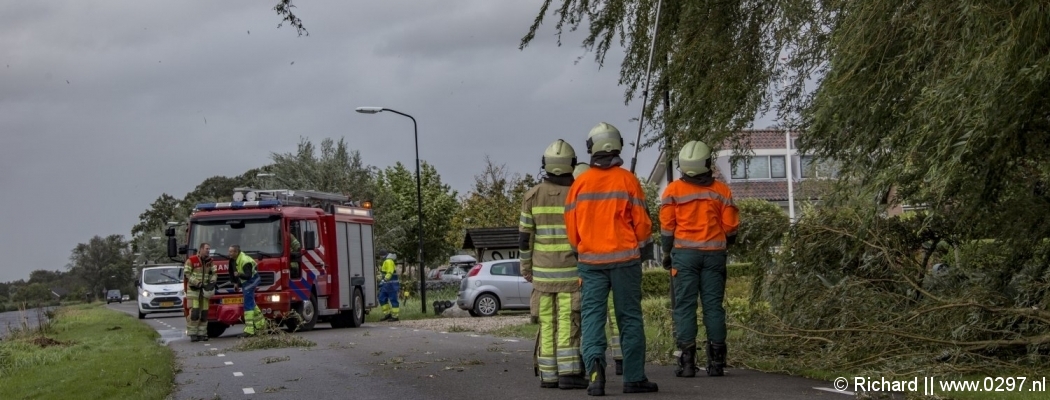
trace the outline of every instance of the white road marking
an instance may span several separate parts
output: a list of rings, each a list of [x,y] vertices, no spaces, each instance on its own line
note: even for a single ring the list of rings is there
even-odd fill
[[[472,334],[468,336],[472,337],[480,337],[480,335],[474,334]]]
[[[240,377],[244,375],[242,372],[235,372],[234,371],[233,376],[238,377]]]
[[[225,357],[225,354],[221,354],[221,353],[216,356],[220,357]]]
[[[512,339],[503,339],[503,341],[510,342],[517,342],[520,340]]]
[[[223,364],[227,365],[233,365],[233,362],[228,361]]]
[[[255,392],[253,388],[244,388],[242,389],[244,394],[254,394]]]
[[[851,391],[842,391],[831,388],[819,387],[813,387],[813,389],[819,390],[836,393],[847,395],[855,395],[855,393]]]

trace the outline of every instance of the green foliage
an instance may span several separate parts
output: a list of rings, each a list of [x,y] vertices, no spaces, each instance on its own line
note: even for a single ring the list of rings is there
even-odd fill
[[[387,204],[382,205],[385,210],[392,210],[394,215],[401,218],[393,222],[402,229],[387,239],[386,245],[400,255],[405,262],[418,263],[419,248],[418,229],[418,204],[415,174],[399,162],[379,174],[377,178],[380,190],[390,194]],[[452,226],[452,221],[459,208],[455,191],[448,185],[442,182],[440,176],[432,165],[423,162],[421,166],[421,183],[423,214],[424,247],[425,263],[433,265],[443,261],[454,252],[447,241],[448,233]]]
[[[471,191],[459,200],[462,206],[452,222],[452,226],[448,233],[448,243],[454,249],[459,249],[463,243],[465,229],[476,228],[509,227],[518,225],[522,201],[526,192],[542,181],[530,174],[522,176],[517,173],[512,174],[508,172],[505,164],[497,165],[486,155],[486,165],[481,174],[475,175],[475,183]]]
[[[104,237],[96,235],[87,242],[78,244],[71,252],[69,270],[86,284],[93,299],[102,296],[103,289],[127,287],[133,279],[131,266],[133,257],[128,243],[123,236],[114,234]]]
[[[662,297],[666,298],[670,295],[669,288],[670,275],[668,271],[661,268],[656,268],[643,270],[641,286],[643,298],[650,297]]]

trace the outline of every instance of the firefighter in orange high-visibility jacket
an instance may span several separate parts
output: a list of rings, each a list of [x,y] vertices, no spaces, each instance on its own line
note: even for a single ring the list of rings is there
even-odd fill
[[[670,270],[674,281],[675,300],[674,321],[677,334],[676,343],[681,353],[675,373],[677,377],[694,377],[696,373],[697,304],[698,292],[702,303],[704,325],[706,330],[707,374],[711,376],[723,376],[726,363],[726,318],[723,303],[726,279],[727,245],[734,243],[739,222],[739,212],[734,203],[731,191],[727,185],[714,179],[711,167],[711,149],[701,141],[690,141],[683,146],[678,157],[679,168],[683,175],[681,179],[670,183],[662,193],[660,214],[663,267]]]
[[[538,314],[539,326],[536,361],[542,388],[585,389],[588,383],[585,377],[580,352],[580,289],[576,258],[565,234],[565,199],[573,182],[573,168],[576,163],[575,149],[563,140],[558,139],[547,147],[542,158],[542,166],[546,174],[542,182],[527,191],[523,198],[519,223],[520,238],[519,242],[521,273],[538,294]]]
[[[594,127],[588,135],[587,144],[591,168],[579,176],[570,188],[565,207],[566,232],[570,244],[577,253],[578,269],[582,283],[582,353],[589,380],[588,395],[603,396],[605,392],[605,375],[607,342],[605,329],[608,310],[608,297],[611,289],[615,307],[616,319],[619,325],[623,358],[623,393],[658,392],[658,384],[648,381],[645,372],[645,359],[646,347],[641,305],[642,260],[653,259],[652,224],[646,208],[645,195],[637,176],[620,166],[624,163],[619,156],[623,141],[618,130],[611,125],[603,122]]]

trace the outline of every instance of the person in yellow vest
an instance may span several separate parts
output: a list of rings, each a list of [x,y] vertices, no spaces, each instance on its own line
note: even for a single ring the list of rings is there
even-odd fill
[[[242,252],[240,246],[235,244],[228,248],[231,267],[228,269],[232,280],[236,285],[241,287],[244,298],[243,304],[245,327],[243,337],[254,336],[260,333],[265,333],[266,319],[258,309],[255,299],[255,292],[261,282],[257,269],[257,263],[253,258]]]
[[[586,389],[588,385],[580,351],[580,288],[577,261],[565,233],[564,209],[565,199],[573,182],[572,170],[576,162],[576,156],[572,146],[560,139],[547,147],[542,158],[542,165],[546,175],[542,182],[528,190],[523,198],[519,228],[520,235],[519,244],[522,276],[531,283],[539,298],[537,313],[539,322],[537,365],[541,381],[541,388]]]
[[[197,253],[189,257],[184,265],[183,276],[187,287],[186,299],[189,304],[189,311],[186,316],[186,331],[192,342],[208,341],[207,330],[209,300],[214,295],[214,291],[217,284],[217,273],[216,268],[213,264],[210,255],[210,244],[201,242]]]
[[[394,322],[399,321],[399,298],[400,286],[395,263],[396,253],[388,253],[381,267],[381,278],[379,296],[378,298],[385,316],[380,321],[390,321]]]

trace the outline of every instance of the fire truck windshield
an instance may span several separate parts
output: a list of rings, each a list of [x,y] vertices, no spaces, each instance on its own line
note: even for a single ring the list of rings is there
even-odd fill
[[[272,217],[240,217],[228,219],[200,220],[191,222],[191,229],[189,237],[190,249],[197,249],[202,242],[209,243],[215,255],[228,258],[227,253],[230,246],[239,244],[241,251],[253,256],[278,256],[282,253],[281,230],[280,232],[281,221],[278,216]]]

